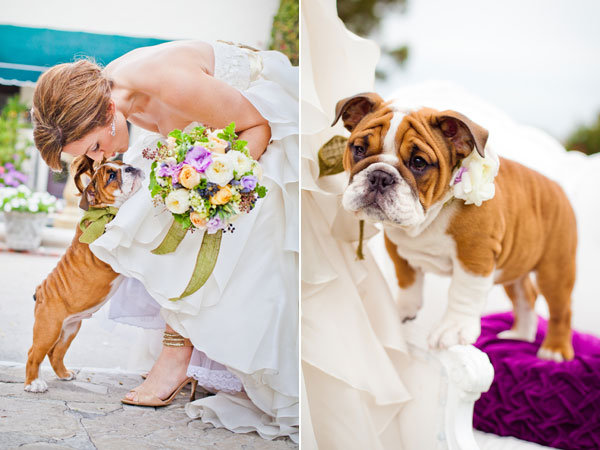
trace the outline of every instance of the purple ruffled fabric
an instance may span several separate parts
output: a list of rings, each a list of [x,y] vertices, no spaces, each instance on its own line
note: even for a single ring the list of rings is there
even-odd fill
[[[547,321],[540,318],[535,342],[531,343],[497,338],[498,333],[511,327],[513,322],[512,313],[502,313],[482,317],[482,333],[475,345],[489,356],[495,371],[494,381],[489,391],[483,394],[474,406],[474,428],[502,436],[512,436],[544,445],[564,449],[600,449],[600,339],[588,334],[573,332],[573,343],[575,357],[572,361],[559,363],[541,360],[535,357],[547,330]]]

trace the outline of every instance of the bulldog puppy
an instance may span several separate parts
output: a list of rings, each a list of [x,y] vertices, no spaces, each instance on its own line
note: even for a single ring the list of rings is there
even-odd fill
[[[88,245],[79,241],[82,231],[78,225],[73,241],[49,276],[36,289],[34,297],[36,302],[34,312],[33,343],[28,353],[24,390],[31,392],[46,392],[47,384],[39,375],[39,367],[47,354],[56,375],[63,380],[75,379],[75,374],[64,367],[63,359],[65,354],[80,328],[82,319],[88,318],[105,303],[116,289],[121,280],[111,267],[94,256]],[[90,207],[99,208],[110,206],[120,207],[127,199],[140,188],[143,175],[141,170],[118,161],[111,161],[100,166],[93,175],[90,182],[83,192],[80,207],[86,210]],[[81,186],[80,180],[76,183]]]
[[[480,335],[480,317],[492,284],[502,284],[513,304],[515,320],[513,327],[499,335],[504,338],[534,341],[537,327],[534,305],[538,292],[529,274],[535,273],[538,288],[548,303],[550,316],[547,333],[537,357],[559,361],[572,359],[571,328],[571,294],[575,280],[575,262],[577,239],[575,216],[567,197],[559,185],[538,173],[511,160],[499,158],[499,170],[491,187],[491,198],[476,205],[457,198],[454,186],[461,179],[461,163],[475,151],[482,157],[486,156],[487,131],[458,112],[424,108],[413,111],[404,111],[374,93],[365,93],[341,100],[337,105],[335,124],[341,117],[346,128],[351,132],[344,155],[344,166],[351,176],[343,197],[343,206],[360,218],[383,224],[387,250],[395,266],[399,286],[405,292],[399,305],[403,321],[413,319],[422,304],[423,272],[451,275],[447,309],[441,323],[430,333],[429,344],[432,348],[445,348],[457,344],[472,344]]]

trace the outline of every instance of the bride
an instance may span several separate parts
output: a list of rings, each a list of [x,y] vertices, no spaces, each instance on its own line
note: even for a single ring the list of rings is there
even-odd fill
[[[93,253],[125,277],[112,298],[110,318],[148,328],[165,327],[162,351],[145,381],[123,398],[123,403],[156,406],[167,405],[181,388],[194,379],[214,395],[186,404],[188,415],[236,432],[256,431],[267,440],[286,435],[298,441],[298,314],[297,310],[298,216],[298,72],[280,52],[256,50],[223,42],[177,41],[131,51],[102,68],[87,60],[55,66],[41,76],[35,90],[32,112],[35,143],[47,165],[60,171],[60,155],[63,151],[79,158],[83,167],[92,170],[94,163],[124,152],[124,160],[150,173],[150,163],[141,153],[176,128],[183,129],[194,121],[218,129],[234,121],[239,138],[247,141],[251,155],[261,163],[268,192],[251,213],[236,221],[235,233],[224,236],[215,270],[203,287],[195,293],[176,302],[167,300],[180,295],[190,278],[201,241],[200,235],[189,233],[175,252],[166,256],[149,253],[161,242],[172,222],[170,211],[153,205],[148,190],[143,188],[122,207],[103,235],[89,246]],[[127,121],[151,132],[143,136],[129,149]]]

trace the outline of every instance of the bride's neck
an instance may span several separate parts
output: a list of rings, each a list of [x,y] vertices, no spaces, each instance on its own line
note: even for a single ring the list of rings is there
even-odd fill
[[[111,90],[111,96],[118,110],[124,115],[126,120],[130,116],[142,110],[146,101],[144,95],[133,90],[119,85],[115,83]]]

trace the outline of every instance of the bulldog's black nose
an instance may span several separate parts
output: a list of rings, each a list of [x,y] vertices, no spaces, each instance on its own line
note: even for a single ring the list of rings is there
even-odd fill
[[[395,183],[394,176],[383,170],[375,170],[368,175],[368,180],[372,189],[374,189],[382,193]]]
[[[128,173],[134,173],[134,174],[139,172],[139,169],[136,168],[132,166],[129,166],[125,168],[125,172]]]

